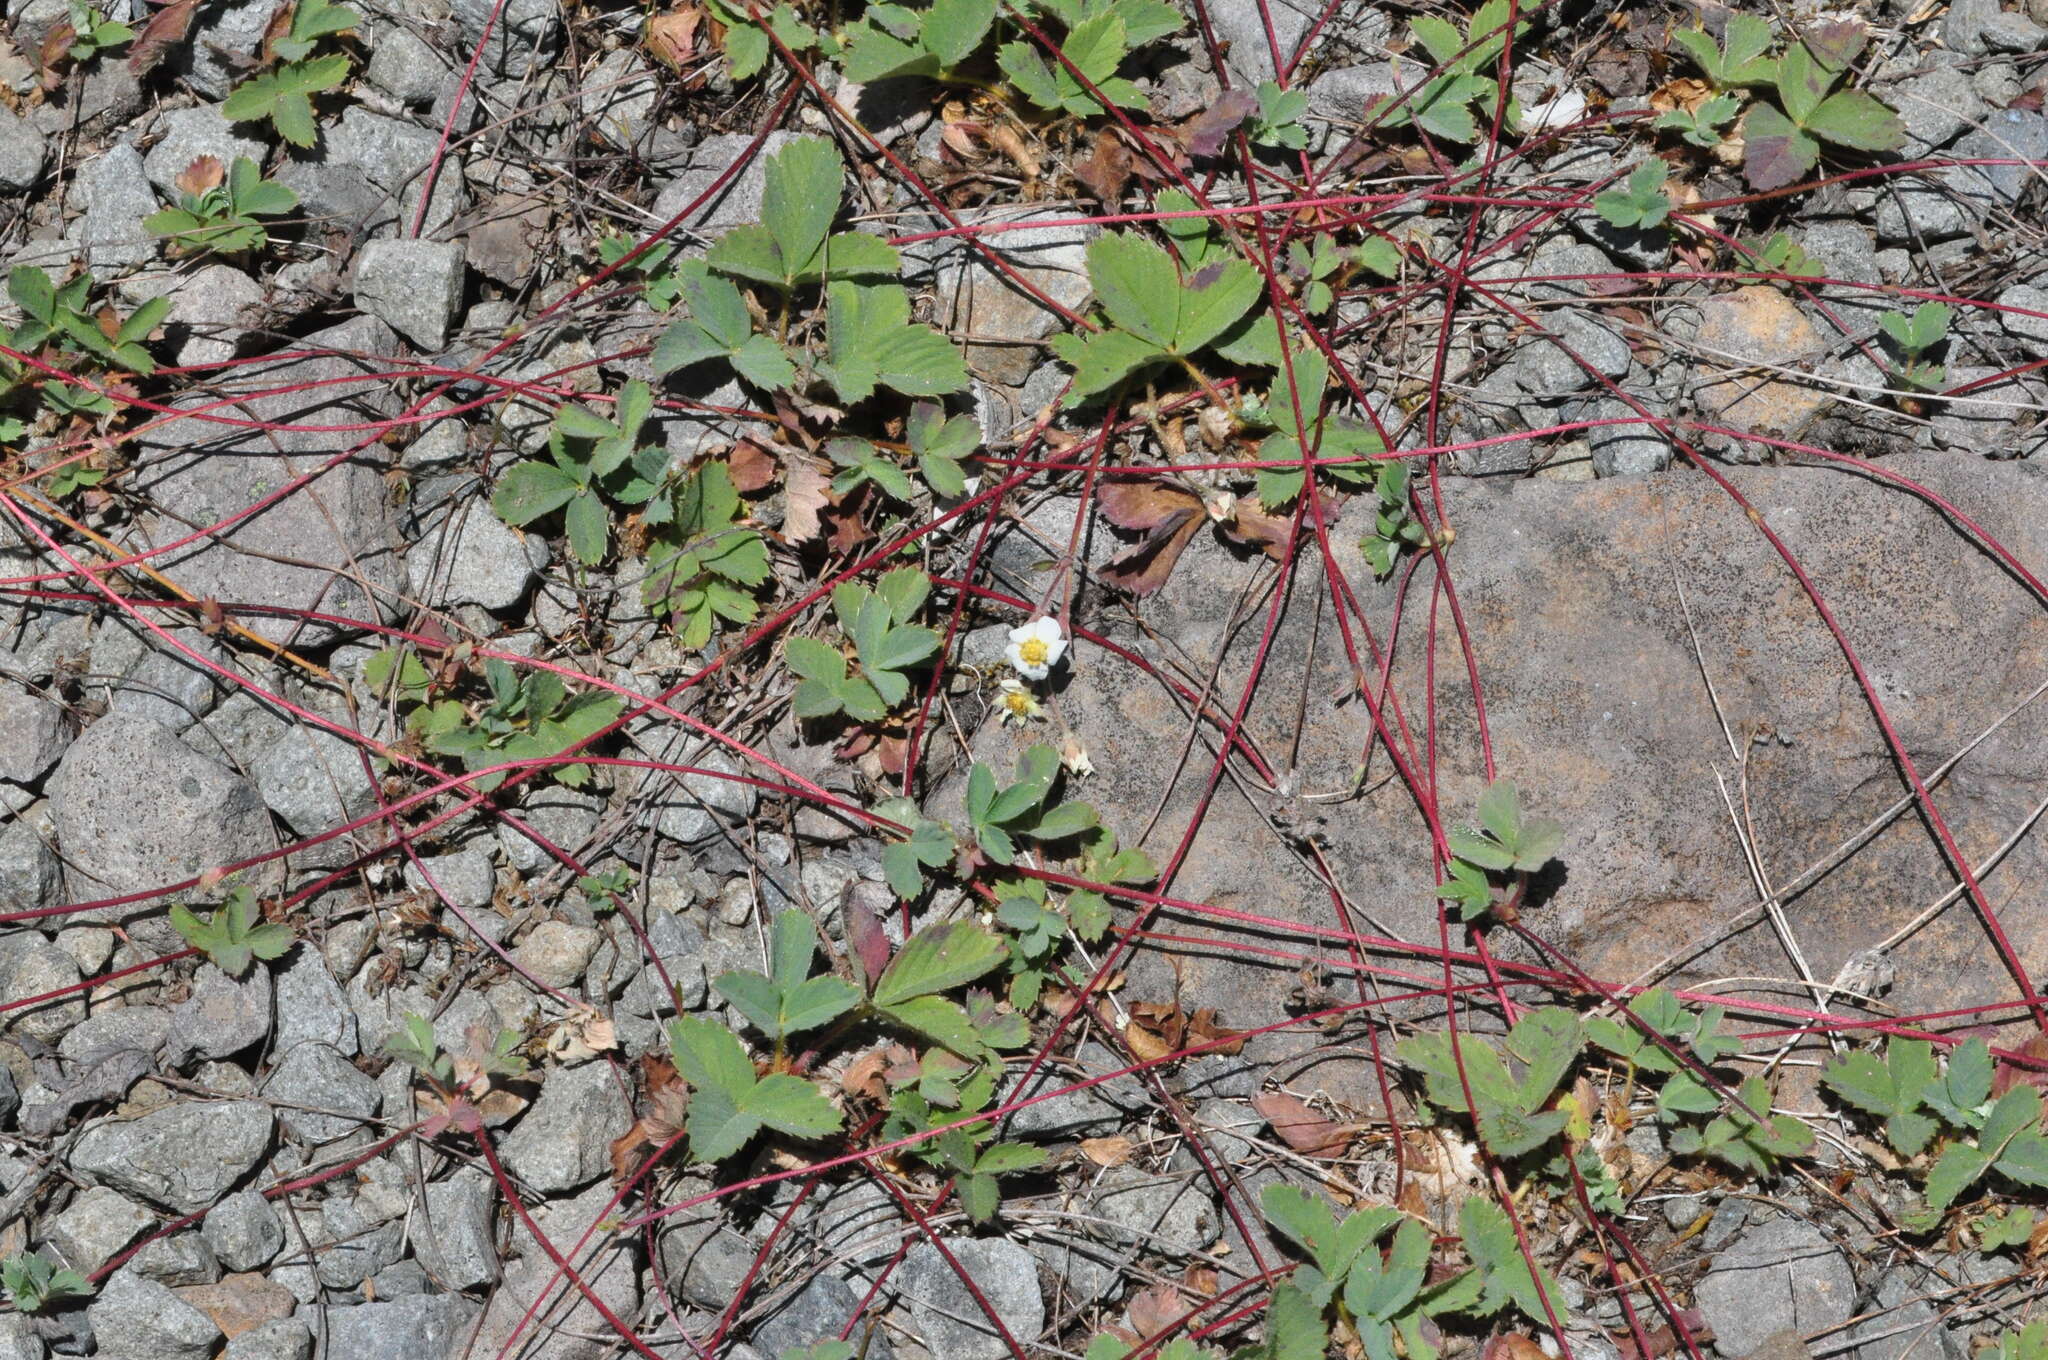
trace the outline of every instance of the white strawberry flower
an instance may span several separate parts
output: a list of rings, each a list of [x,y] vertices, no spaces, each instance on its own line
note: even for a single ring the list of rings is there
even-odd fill
[[[1020,627],[1009,630],[1009,643],[1004,654],[1010,665],[1024,678],[1034,681],[1043,681],[1066,650],[1067,642],[1060,625],[1055,619],[1046,616],[1037,618]]]

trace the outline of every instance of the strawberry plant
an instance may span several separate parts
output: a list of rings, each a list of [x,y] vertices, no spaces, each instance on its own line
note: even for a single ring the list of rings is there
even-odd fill
[[[949,1054],[928,1055],[915,1072],[897,1079],[882,1132],[884,1142],[919,1136],[946,1125],[957,1125],[908,1147],[907,1155],[952,1178],[961,1207],[975,1223],[993,1222],[1002,1203],[998,1177],[1042,1168],[1048,1160],[1045,1149],[1016,1141],[989,1142],[993,1129],[989,1121],[957,1123],[986,1109],[994,1098],[999,1065],[985,1062],[973,1066],[963,1079],[950,1070]]]
[[[1377,460],[1374,488],[1378,503],[1373,533],[1361,539],[1361,552],[1377,576],[1384,578],[1391,573],[1403,549],[1423,543],[1426,537],[1422,525],[1411,517],[1408,503],[1410,466],[1405,459]]]
[[[713,978],[712,986],[774,1044],[778,1055],[783,1053],[788,1036],[828,1024],[861,1003],[861,993],[851,983],[830,974],[810,976],[817,949],[816,929],[805,912],[792,908],[779,913],[775,920],[770,941],[770,971],[766,975],[750,970],[733,970]]]
[[[1720,1108],[1720,1097],[1698,1079],[1679,1058],[1678,1053],[1689,1052],[1701,1067],[1711,1067],[1740,1051],[1740,1040],[1718,1033],[1725,1011],[1713,1005],[1697,1013],[1688,1010],[1663,988],[1648,988],[1629,1001],[1627,1008],[1634,1022],[1596,1015],[1585,1020],[1587,1039],[1627,1064],[1627,1081],[1632,1084],[1643,1075],[1659,1078],[1655,1095],[1655,1117],[1669,1123],[1684,1117],[1711,1115]],[[1662,1039],[1662,1044],[1644,1033],[1645,1027]]]
[[[1308,145],[1308,132],[1305,123],[1309,110],[1307,95],[1297,90],[1283,90],[1276,82],[1269,80],[1260,84],[1256,89],[1257,109],[1250,121],[1250,136],[1255,143],[1278,149],[1302,150]]]
[[[1262,293],[1261,281],[1250,265],[1239,259],[1219,259],[1186,272],[1167,251],[1133,234],[1109,233],[1091,242],[1086,251],[1089,280],[1110,326],[1085,337],[1070,333],[1053,336],[1053,351],[1074,370],[1073,395],[1079,399],[1101,395],[1146,369],[1173,362],[1187,363],[1192,356],[1219,340],[1245,315]],[[1200,240],[1197,231],[1186,239]]]
[[[1648,231],[1664,225],[1672,205],[1664,187],[1669,167],[1659,158],[1651,156],[1631,172],[1624,187],[1606,190],[1595,196],[1593,205],[1602,218],[1618,228]]]
[[[1097,96],[1074,77],[1077,69],[1103,98],[1123,107],[1144,107],[1143,94],[1132,81],[1116,73],[1134,49],[1178,30],[1184,22],[1179,13],[1160,0],[1040,0],[1041,13],[1056,18],[1066,33],[1057,42],[1064,61],[1049,62],[1032,43],[1020,40],[1002,44],[997,55],[998,66],[1016,90],[1041,110],[1086,118],[1102,109]]]
[[[1744,243],[1754,256],[1754,265],[1758,270],[1799,279],[1821,278],[1822,270],[1806,251],[1785,232],[1774,232],[1767,240],[1751,240]],[[1792,285],[1787,277],[1770,280],[1783,291]]]
[[[669,243],[655,243],[619,270],[622,275],[639,278],[643,289],[642,296],[654,311],[667,313],[680,298],[682,287],[682,267],[687,262],[675,260],[676,247]],[[617,264],[633,251],[638,242],[626,233],[606,230],[595,241],[596,255],[601,265],[609,267]]]
[[[1879,326],[1893,359],[1891,374],[1902,385],[1914,391],[1927,392],[1938,390],[1946,380],[1945,366],[1927,357],[1946,343],[1952,312],[1947,304],[1925,301],[1909,315],[1890,311],[1879,318]]]
[[[488,658],[484,669],[491,700],[475,711],[453,697],[417,707],[408,715],[407,728],[432,753],[457,757],[468,770],[554,756],[586,740],[612,723],[623,709],[624,699],[608,691],[592,690],[571,696],[560,674],[539,667],[521,674],[503,660]],[[555,780],[577,788],[588,782],[591,768],[579,762],[548,767]],[[495,789],[505,778],[504,770],[471,781],[479,790]]]
[[[104,365],[146,376],[154,371],[154,362],[143,344],[169,311],[172,299],[162,296],[144,303],[123,320],[108,305],[95,315],[86,311],[93,280],[85,273],[58,288],[41,267],[22,265],[9,272],[8,294],[27,318],[13,330],[7,343],[16,350],[36,351],[48,343],[69,352],[99,360]]]
[[[1271,427],[1275,431],[1260,444],[1257,457],[1267,467],[1257,474],[1257,494],[1262,505],[1271,511],[1285,506],[1302,493],[1306,477],[1302,460],[1306,449],[1318,474],[1347,489],[1378,485],[1378,465],[1369,459],[1386,448],[1377,433],[1357,420],[1323,412],[1328,377],[1328,362],[1319,350],[1305,347],[1292,356],[1292,387],[1285,373],[1278,375],[1263,405],[1246,412],[1247,422]]]
[[[863,286],[842,282],[828,286],[826,316],[827,356],[815,366],[843,402],[862,402],[882,386],[908,396],[933,397],[967,389],[969,379],[961,356],[948,339],[933,328],[911,322],[909,296],[902,286],[894,284]]]
[[[1736,95],[1721,93],[1706,98],[1693,107],[1673,109],[1660,114],[1651,125],[1659,131],[1678,131],[1685,142],[1696,147],[1711,149],[1719,145],[1726,135],[1726,126],[1741,109],[1741,101]]]
[[[126,44],[134,38],[135,32],[129,25],[108,19],[99,8],[80,0],[68,0],[68,22],[60,23],[45,39],[46,51],[55,41],[65,41],[57,28],[68,28],[69,36],[63,52],[75,63],[84,64],[103,52]]]
[[[266,40],[264,57],[275,65],[236,86],[221,106],[222,115],[235,122],[268,120],[284,140],[302,149],[314,146],[317,133],[311,96],[334,89],[347,78],[351,61],[345,52],[316,57],[312,55],[322,39],[351,31],[361,18],[354,10],[327,0],[295,0],[286,31]]]
[[[82,1274],[69,1268],[60,1268],[47,1258],[35,1252],[25,1252],[0,1262],[0,1288],[4,1288],[9,1304],[21,1313],[37,1314],[67,1300],[89,1298],[94,1292],[93,1284]]]
[[[501,1029],[495,1032],[471,1029],[467,1046],[461,1053],[451,1054],[442,1049],[430,1020],[415,1013],[404,1014],[400,1028],[385,1041],[383,1052],[415,1069],[443,1094],[482,1078],[497,1076],[516,1079],[527,1074],[528,1064],[517,1052],[525,1040],[517,1030]]]
[[[885,78],[914,75],[946,79],[977,50],[992,26],[997,10],[995,0],[936,0],[923,10],[892,4],[871,4],[859,20],[847,26],[843,33],[845,70],[849,79],[863,84]]]
[[[232,976],[242,976],[256,959],[273,960],[290,948],[295,938],[288,927],[262,921],[254,891],[244,883],[232,886],[222,906],[202,919],[182,904],[173,904],[169,910],[170,923],[192,948],[200,950],[215,967]]]
[[[832,233],[831,225],[839,210],[845,165],[831,144],[815,136],[796,138],[766,162],[760,222],[732,229],[714,243],[705,258],[711,269],[772,287],[786,295],[803,285],[841,279],[895,277],[901,266],[896,250],[874,236],[856,232]]]
[[[1480,125],[1476,114],[1491,117],[1500,92],[1492,75],[1509,35],[1510,0],[1489,0],[1474,11],[1463,33],[1449,21],[1433,15],[1420,15],[1410,23],[1415,43],[1436,62],[1436,71],[1408,95],[1385,101],[1367,119],[1388,130],[1413,125],[1428,135],[1464,145],[1478,140]],[[1529,21],[1524,17],[1514,26],[1517,37],[1527,30]],[[1509,122],[1519,122],[1519,111],[1510,100]]]
[[[253,161],[239,156],[224,176],[218,159],[203,156],[194,160],[178,178],[179,197],[176,205],[146,216],[142,226],[154,236],[165,238],[174,255],[233,254],[268,246],[267,229],[256,218],[284,216],[298,206],[297,194],[287,186],[264,178]]]
[[[1479,827],[1449,831],[1446,839],[1452,855],[1448,879],[1438,887],[1439,896],[1457,903],[1463,920],[1471,922],[1504,908],[1512,910],[1511,903],[1496,903],[1489,874],[1513,874],[1519,886],[1551,860],[1562,841],[1563,827],[1552,819],[1524,817],[1515,783],[1505,779],[1492,782],[1481,796],[1478,806]]]
[[[1529,1012],[1510,1029],[1499,1049],[1472,1034],[1455,1039],[1449,1032],[1422,1033],[1400,1041],[1396,1055],[1423,1074],[1428,1099],[1445,1110],[1470,1114],[1482,1142],[1498,1157],[1515,1159],[1537,1150],[1564,1131],[1570,1112],[1546,1107],[1583,1047],[1583,1030],[1576,1014],[1551,1006]]]
[[[755,333],[754,319],[737,287],[725,278],[712,275],[703,261],[686,261],[673,272],[676,297],[686,305],[687,314],[669,326],[658,339],[650,359],[657,376],[717,360],[753,386],[769,392],[787,390],[794,385],[797,371],[782,347],[768,336]]]
[[[1772,1173],[1778,1159],[1803,1155],[1812,1145],[1813,1132],[1792,1115],[1770,1115],[1770,1089],[1762,1076],[1751,1076],[1737,1088],[1735,1101],[1727,1105],[1721,1114],[1702,1127],[1682,1126],[1674,1130],[1669,1140],[1670,1149],[1681,1156],[1710,1156],[1747,1175],[1762,1176]]]
[[[753,22],[744,4],[729,4],[722,0],[707,0],[706,9],[722,28],[722,49],[728,61],[731,77],[736,81],[748,79],[762,70],[772,50],[767,29],[790,50],[801,53],[819,47],[819,35],[805,24],[795,9],[787,2],[777,4],[766,14],[767,31]]]
[[[800,1139],[814,1139],[841,1129],[842,1116],[812,1082],[780,1070],[761,1076],[737,1036],[720,1024],[687,1015],[669,1022],[669,1049],[677,1071],[692,1089],[687,1126],[690,1155],[698,1162],[718,1162],[738,1152],[766,1128]]]
[[[869,983],[867,1001],[874,1014],[935,1042],[966,1060],[979,1061],[992,1056],[995,1050],[1015,1048],[1028,1041],[1029,1031],[1020,1015],[998,1009],[983,995],[966,1007],[940,994],[976,981],[1004,963],[1009,947],[998,934],[973,921],[957,921],[930,926],[911,937]]]
[[[2005,1180],[2032,1188],[2048,1187],[2048,1138],[2040,1129],[2042,1102],[2039,1090],[2023,1081],[1998,1098],[1977,1124],[1975,1142],[1952,1139],[1945,1146],[1927,1177],[1926,1196],[1930,1210],[1946,1210],[1963,1193],[1992,1171]]]
[[[584,565],[594,566],[603,561],[609,549],[611,528],[607,500],[634,506],[648,502],[658,488],[668,458],[663,448],[638,445],[638,435],[652,409],[652,393],[644,381],[628,382],[617,397],[614,417],[609,419],[578,403],[565,403],[556,412],[548,437],[549,460],[529,459],[514,463],[500,478],[492,496],[492,509],[508,524],[519,528],[560,510],[571,550]]]
[[[1013,862],[1017,853],[1016,839],[1021,837],[1040,842],[1053,842],[1077,835],[1096,827],[1096,814],[1090,805],[1075,800],[1045,807],[1059,771],[1059,756],[1050,745],[1033,745],[1018,758],[1015,782],[1001,787],[990,767],[977,761],[970,770],[965,793],[965,810],[974,846],[989,860],[1005,866]]]
[[[648,574],[642,586],[643,601],[655,612],[668,618],[685,648],[705,647],[720,618],[739,625],[753,621],[759,609],[752,592],[766,582],[772,568],[765,541],[757,531],[741,526],[744,508],[725,463],[709,462],[698,468],[669,495],[653,501],[643,519],[655,539],[648,553]]]
[[[1769,22],[1755,15],[1730,15],[1719,46],[1702,30],[1676,30],[1671,36],[1719,90],[1748,89],[1768,92],[1751,104],[1742,126],[1745,176],[1756,189],[1769,190],[1793,184],[1815,168],[1824,142],[1850,151],[1875,152],[1895,150],[1904,143],[1905,127],[1893,110],[1865,92],[1835,88],[1868,42],[1868,31],[1854,19],[1818,24],[1802,33],[1775,60],[1768,55],[1774,40]]]
[[[845,582],[833,590],[833,608],[843,633],[852,644],[853,656],[813,639],[793,637],[785,644],[785,661],[800,680],[791,703],[798,718],[818,719],[843,713],[861,722],[878,722],[908,697],[910,683],[907,672],[930,658],[941,644],[938,633],[911,623],[929,595],[929,579],[914,568],[903,567],[882,576],[873,591]]]

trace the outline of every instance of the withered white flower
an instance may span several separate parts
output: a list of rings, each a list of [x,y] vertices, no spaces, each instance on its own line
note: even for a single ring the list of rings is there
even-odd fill
[[[1005,723],[1026,724],[1043,716],[1043,705],[1016,677],[1005,677],[1000,684],[997,702],[999,720]]]
[[[1060,624],[1054,619],[1047,616],[1037,618],[1020,627],[1011,629],[1005,655],[1010,665],[1024,678],[1035,681],[1045,680],[1052,666],[1057,664],[1068,646]]]

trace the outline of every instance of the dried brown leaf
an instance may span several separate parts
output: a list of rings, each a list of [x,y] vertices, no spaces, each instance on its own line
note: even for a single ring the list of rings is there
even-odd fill
[[[1129,1138],[1119,1135],[1106,1137],[1082,1139],[1079,1146],[1084,1155],[1098,1167],[1111,1167],[1121,1165],[1132,1157],[1135,1146]]]
[[[650,17],[647,21],[643,40],[649,53],[658,61],[676,71],[695,56],[697,31],[706,16],[702,7],[690,5]]]
[[[1204,1051],[1225,1055],[1239,1054],[1244,1046],[1244,1031],[1226,1028],[1217,1023],[1215,1008],[1203,1007],[1196,1010],[1188,1021],[1188,1036],[1195,1043],[1215,1045]]]
[[[728,468],[736,490],[743,494],[759,491],[772,484],[781,470],[775,459],[759,445],[750,440],[742,440],[735,444],[728,455]]]
[[[1126,1306],[1126,1318],[1129,1326],[1143,1338],[1156,1336],[1180,1321],[1189,1312],[1189,1303],[1173,1284],[1161,1281],[1134,1294]]]
[[[790,543],[802,543],[816,537],[821,529],[820,513],[832,503],[829,475],[822,463],[808,455],[787,446],[779,446],[783,462],[786,505],[782,533]]]
[[[1355,1126],[1341,1125],[1316,1113],[1299,1098],[1283,1091],[1266,1091],[1254,1096],[1251,1101],[1252,1107],[1272,1128],[1275,1134],[1296,1151],[1313,1156],[1333,1157],[1341,1153],[1355,1131]]]
[[[1227,136],[1241,124],[1257,107],[1256,100],[1251,92],[1242,88],[1234,88],[1224,92],[1214,102],[1179,125],[1176,134],[1191,156],[1199,158],[1214,157],[1219,153]]]
[[[1132,172],[1132,155],[1120,138],[1110,129],[1102,129],[1097,132],[1092,150],[1088,156],[1075,162],[1072,169],[1075,178],[1106,206],[1119,203]]]
[[[196,157],[180,172],[175,181],[175,186],[181,193],[195,196],[203,194],[219,186],[225,178],[225,167],[219,158],[209,155],[201,155]]]

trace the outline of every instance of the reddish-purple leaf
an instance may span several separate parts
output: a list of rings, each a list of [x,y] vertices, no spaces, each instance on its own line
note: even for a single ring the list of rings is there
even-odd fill
[[[879,919],[865,905],[849,899],[843,907],[851,956],[865,984],[869,985],[882,974],[890,960],[892,948]]]
[[[1744,122],[1744,172],[1751,185],[1760,191],[1781,188],[1797,182],[1813,168],[1818,158],[1818,143],[1792,124],[1785,114],[1769,104],[1758,103],[1752,107]]]
[[[1242,89],[1232,89],[1223,93],[1214,103],[1183,122],[1178,129],[1180,139],[1190,155],[1200,158],[1212,157],[1218,154],[1226,137],[1244,121],[1256,107],[1256,99],[1250,92]]]

